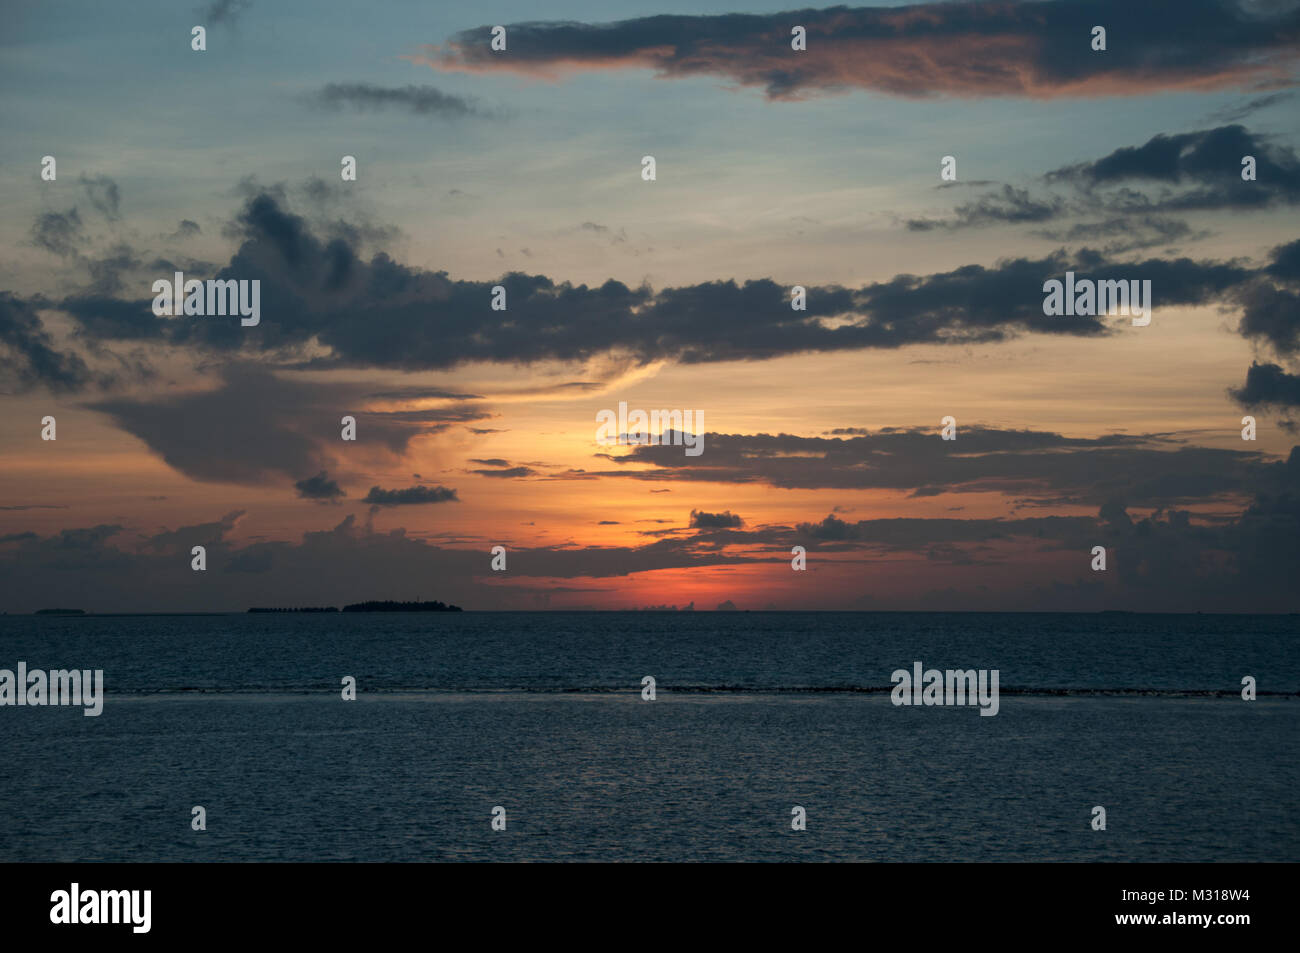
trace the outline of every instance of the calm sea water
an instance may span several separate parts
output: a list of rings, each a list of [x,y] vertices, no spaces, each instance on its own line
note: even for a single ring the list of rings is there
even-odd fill
[[[1294,617],[865,613],[451,613],[67,618],[0,617],[0,667],[104,669],[104,714],[88,719],[77,708],[0,708],[0,860],[940,860],[1294,860],[1299,857],[1300,619]],[[920,660],[928,667],[1000,670],[1000,714],[981,718],[976,708],[894,707],[889,698],[890,673]],[[1258,679],[1259,700],[1240,700],[1242,675]],[[193,805],[207,808],[207,831],[189,829]],[[358,679],[358,701],[339,698],[344,675]],[[1107,808],[1107,831],[1090,830],[1093,805]],[[794,804],[807,809],[807,831],[789,829]],[[644,675],[657,678],[657,700],[640,700]],[[490,829],[495,805],[507,808],[507,830]]]

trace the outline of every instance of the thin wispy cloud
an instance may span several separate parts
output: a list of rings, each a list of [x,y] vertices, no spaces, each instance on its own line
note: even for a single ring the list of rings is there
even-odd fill
[[[200,16],[206,24],[215,26],[219,25],[230,26],[234,25],[243,14],[251,5],[251,0],[215,0],[201,9]]]
[[[365,83],[330,83],[307,98],[321,108],[336,109],[349,108],[361,113],[394,110],[428,118],[450,118],[483,117],[489,114],[470,99],[449,94],[429,85],[409,85],[401,87],[382,87]]]

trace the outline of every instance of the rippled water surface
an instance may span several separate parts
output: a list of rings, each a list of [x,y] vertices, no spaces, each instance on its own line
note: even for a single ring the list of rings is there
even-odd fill
[[[104,669],[104,714],[90,719],[75,708],[0,707],[0,860],[679,860],[1294,860],[1300,853],[1297,821],[1300,660],[1295,617],[773,613],[724,614],[449,613],[61,618],[0,617],[0,667]],[[976,708],[894,707],[889,694],[891,672],[919,660],[928,668],[999,669],[1002,697],[997,717],[980,717]],[[1239,698],[1244,674],[1259,680],[1258,701]],[[207,832],[189,829],[194,804],[207,808]],[[341,678],[357,678],[358,701],[340,699]],[[1094,805],[1107,808],[1107,831],[1089,828]],[[807,831],[789,829],[794,805],[807,810]],[[645,674],[657,678],[657,700],[640,699]],[[496,805],[508,811],[504,833],[489,826]]]

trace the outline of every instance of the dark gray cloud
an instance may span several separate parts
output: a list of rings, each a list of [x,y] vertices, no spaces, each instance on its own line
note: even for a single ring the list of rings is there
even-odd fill
[[[1120,262],[1088,249],[1000,261],[992,266],[970,265],[926,276],[903,275],[855,289],[834,286],[808,287],[807,311],[791,311],[788,287],[768,279],[716,281],[655,291],[610,280],[597,287],[555,281],[546,276],[512,272],[496,280],[468,281],[398,263],[382,251],[365,260],[349,240],[322,237],[269,190],[248,198],[232,229],[243,240],[233,257],[214,277],[261,280],[261,324],[251,329],[222,320],[148,321],[146,300],[128,304],[85,295],[70,298],[64,305],[87,334],[128,339],[156,335],[171,344],[214,354],[261,353],[283,359],[311,347],[312,358],[291,368],[378,367],[418,370],[445,369],[472,362],[525,363],[550,360],[579,361],[606,354],[625,354],[639,361],[674,360],[686,363],[769,359],[797,353],[896,348],[919,343],[965,344],[1004,340],[1028,333],[1093,336],[1111,333],[1107,318],[1044,316],[1042,283],[1071,269],[1078,277],[1151,279],[1161,305],[1215,303],[1255,274],[1241,264],[1180,259]],[[508,310],[491,310],[494,285],[506,288]]]
[[[1042,179],[1046,186],[1072,186],[1075,192],[1068,197],[1050,193],[1035,196],[1028,190],[1007,185],[955,207],[950,217],[909,219],[904,222],[910,231],[949,230],[1053,221],[1069,217],[1107,215],[1104,220],[1079,222],[1066,229],[1045,230],[1039,233],[1055,241],[1093,241],[1112,236],[1117,239],[1102,249],[1110,255],[1191,237],[1191,227],[1168,214],[1221,209],[1249,210],[1300,203],[1300,162],[1293,151],[1237,124],[1179,134],[1158,134],[1141,145],[1118,148],[1102,158],[1049,171]],[[1256,180],[1246,181],[1241,178],[1243,156],[1256,158]],[[1153,186],[1162,188],[1155,194],[1143,190]]]
[[[299,497],[309,499],[332,502],[347,495],[335,480],[330,479],[327,472],[322,470],[317,475],[295,482],[294,486]]]
[[[1272,263],[1264,269],[1267,274],[1279,280],[1290,282],[1300,282],[1300,239],[1277,247],[1271,253]]]
[[[1054,170],[1046,175],[1047,182],[1073,184],[1095,195],[1098,189],[1145,182],[1171,187],[1156,198],[1131,188],[1105,194],[1100,200],[1115,211],[1188,211],[1218,209],[1251,209],[1300,203],[1300,163],[1293,150],[1252,133],[1239,124],[1187,133],[1155,136],[1140,146],[1119,148],[1103,158]],[[1256,181],[1242,180],[1242,158],[1249,155],[1256,158]]]
[[[150,299],[122,299],[106,294],[93,294],[85,293],[63,299],[57,307],[75,317],[80,329],[80,335],[93,340],[143,341],[163,341],[167,326],[153,314]]]
[[[878,547],[893,551],[930,551],[930,547],[939,546],[951,554],[953,546],[1021,538],[1040,539],[1058,545],[1085,549],[1085,543],[1096,536],[1097,519],[1091,516],[1054,516],[1005,519],[903,518],[874,519],[852,522],[844,521],[831,512],[821,522],[798,524],[792,537],[802,540],[806,548],[823,551],[846,551],[866,547]]]
[[[0,292],[0,387],[9,392],[22,392],[42,386],[55,393],[78,392],[93,383],[107,384],[106,379],[93,373],[80,356],[74,353],[59,350],[37,313],[39,302],[22,298],[7,292]]]
[[[1168,435],[1111,435],[1095,438],[1074,438],[1048,432],[1006,430],[958,424],[958,440],[942,441],[937,420],[934,429],[889,429],[865,436],[841,438],[759,434],[706,434],[704,455],[688,459],[675,447],[640,445],[618,458],[620,469],[596,471],[594,476],[616,476],[643,481],[758,483],[789,489],[893,489],[921,497],[954,492],[996,492],[1054,504],[1099,505],[1114,497],[1140,505],[1170,505],[1241,496],[1266,485],[1272,471],[1264,454],[1248,450],[1226,450],[1189,446]]]
[[[1243,310],[1238,329],[1243,336],[1262,340],[1271,346],[1276,353],[1285,356],[1293,355],[1300,351],[1300,294],[1283,288],[1279,288],[1261,281],[1242,289],[1236,297]]]
[[[739,515],[735,515],[728,511],[716,514],[692,510],[690,517],[690,527],[700,529],[737,529],[743,526],[743,521]]]
[[[376,486],[372,487],[363,502],[379,506],[386,506],[431,504],[458,501],[457,490],[441,486],[430,487],[422,485],[408,488],[387,490]]]
[[[443,92],[431,86],[381,87],[366,83],[330,83],[312,96],[312,101],[321,106],[336,109],[346,106],[361,112],[377,111],[393,108],[416,115],[443,118],[459,118],[485,116],[485,112],[472,100]]]
[[[1247,11],[1230,0],[1145,0],[1062,0],[1016,3],[981,0],[968,3],[933,3],[892,7],[807,9],[769,14],[657,15],[609,23],[535,22],[507,24],[508,55],[491,51],[488,25],[462,32],[428,53],[427,64],[442,70],[514,72],[546,78],[572,70],[652,69],[665,78],[705,75],[764,90],[771,99],[798,99],[817,92],[863,89],[899,96],[1020,96],[1035,97],[1126,95],[1163,89],[1245,87],[1264,81],[1291,82],[1290,68],[1300,48],[1300,13],[1295,8]],[[1103,24],[1110,35],[1106,52],[1094,52],[1090,46],[1092,26]],[[791,28],[798,23],[807,29],[807,53],[791,51]]]
[[[1195,603],[1209,610],[1256,612],[1295,611],[1293,575],[1300,558],[1300,448],[1293,448],[1288,461],[1269,464],[1268,481],[1273,490],[1259,492],[1238,516],[1220,520],[1199,520],[1188,510],[1164,509],[1134,519],[1126,502],[1113,498],[1100,506],[1096,517],[1057,517],[995,519],[874,519],[849,523],[829,514],[821,523],[800,524],[790,538],[802,541],[809,551],[848,552],[859,550],[922,554],[925,558],[959,565],[989,561],[1026,578],[1033,551],[1076,551],[1082,561],[1095,544],[1107,547],[1110,588],[1081,603],[1060,591],[1060,584],[1037,594],[1022,586],[1016,594],[997,592],[992,599],[1004,608],[1008,598],[1049,610],[1066,604],[1091,608],[1128,608],[1152,611],[1187,611],[1189,585],[1195,593]],[[970,594],[954,608],[977,608]]]
[[[1229,394],[1246,408],[1267,407],[1300,407],[1300,375],[1289,373],[1277,364],[1263,364],[1255,363],[1247,370],[1246,381],[1242,387],[1231,389]]]
[[[1281,358],[1291,358],[1300,354],[1300,239],[1277,247],[1272,250],[1270,263],[1258,273],[1257,277],[1235,290],[1232,296],[1234,304],[1241,308],[1241,318],[1237,329],[1240,334],[1269,348]],[[1265,380],[1255,373],[1261,385]],[[1248,382],[1245,393],[1252,392]]]
[[[444,430],[450,423],[440,420],[438,410],[422,412],[420,419],[408,420],[400,416],[359,410],[355,407],[368,389],[364,386],[282,380],[260,367],[235,363],[222,366],[220,385],[212,390],[169,395],[159,399],[112,398],[87,405],[111,417],[115,424],[143,441],[170,466],[194,480],[257,485],[300,482],[305,474],[337,469],[342,458],[341,418],[347,414],[357,418],[357,442],[346,447],[401,456],[415,436]],[[465,416],[475,420],[484,414],[450,409],[446,413],[454,419]]]

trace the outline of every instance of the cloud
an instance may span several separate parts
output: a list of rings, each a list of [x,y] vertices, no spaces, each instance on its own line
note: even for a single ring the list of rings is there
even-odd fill
[[[11,392],[23,392],[42,386],[55,393],[78,392],[96,381],[102,385],[109,383],[105,377],[95,375],[78,354],[58,350],[37,313],[37,303],[6,292],[0,292],[0,387]]]
[[[1155,611],[1186,610],[1189,589],[1206,610],[1257,612],[1296,611],[1294,568],[1300,560],[1300,446],[1286,460],[1262,463],[1251,472],[1256,488],[1236,517],[1199,519],[1189,511],[1163,508],[1143,517],[1118,497],[1104,500],[1091,515],[996,519],[870,519],[847,523],[832,513],[820,522],[658,539],[641,546],[511,546],[511,575],[556,588],[556,580],[608,579],[661,570],[738,566],[765,567],[782,579],[792,544],[825,554],[818,567],[833,573],[837,554],[845,558],[843,579],[860,577],[862,560],[910,558],[911,574],[924,573],[926,565],[994,565],[1005,586],[978,594],[953,591],[943,603],[955,608],[987,607],[993,599],[1000,608],[1125,607]],[[117,524],[63,530],[46,538],[30,532],[5,536],[0,552],[0,605],[13,612],[64,602],[67,591],[76,591],[83,606],[101,611],[237,609],[266,604],[334,604],[372,598],[407,598],[417,592],[472,607],[528,607],[538,583],[480,579],[488,573],[470,550],[443,547],[409,536],[400,528],[382,532],[351,515],[329,529],[304,533],[299,540],[234,543],[229,536],[245,514],[237,510],[210,522],[168,530],[143,538],[133,552]],[[1057,567],[1035,586],[1047,553],[1072,553],[1077,575],[1095,589],[1081,597]],[[209,574],[174,573],[196,540],[207,547]],[[1087,578],[1087,553],[1097,543],[1107,545],[1111,570],[1104,581]],[[832,588],[813,595],[821,603],[847,609],[852,599]],[[922,608],[930,596],[889,598],[890,608]],[[1058,455],[1089,468],[1085,450],[1058,446]],[[1231,470],[1240,457],[1230,453],[1208,458]],[[1044,436],[1025,435],[1022,443],[1050,443]],[[580,582],[553,591],[592,591]],[[952,575],[942,575],[939,586],[953,590]]]
[[[1115,217],[1100,221],[1075,223],[1068,228],[1042,230],[1038,234],[1051,240],[1065,243],[1096,242],[1109,238],[1115,239],[1101,246],[1103,255],[1111,256],[1184,240],[1197,240],[1208,236],[1206,232],[1193,232],[1190,225],[1181,220],[1153,215],[1136,215],[1128,217]]]
[[[85,191],[92,206],[112,222],[120,219],[120,189],[116,182],[106,175],[99,175],[91,177],[83,173],[78,179]]]
[[[345,491],[333,480],[329,478],[327,472],[322,470],[315,476],[298,481],[294,485],[300,498],[312,499],[332,502],[347,495]]]
[[[1114,236],[1118,239],[1102,249],[1112,255],[1192,237],[1191,227],[1167,213],[1229,209],[1252,210],[1300,203],[1300,162],[1293,151],[1236,125],[1172,135],[1160,133],[1141,145],[1118,148],[1102,158],[1051,170],[1042,177],[1046,187],[1073,186],[1074,192],[1068,197],[1056,194],[1034,195],[1029,190],[1007,185],[955,207],[949,218],[911,218],[903,222],[910,231],[919,232],[1047,222],[1071,216],[1107,215],[1104,220],[1079,222],[1066,229],[1043,230],[1037,233],[1055,241],[1079,242]],[[1241,178],[1243,156],[1255,156],[1257,179],[1247,182]],[[1162,188],[1156,195],[1142,190],[1154,185]]]
[[[312,101],[321,106],[336,109],[347,105],[359,112],[371,112],[393,108],[420,116],[447,118],[479,117],[488,115],[471,100],[442,92],[434,87],[410,85],[395,88],[381,87],[366,83],[330,83],[312,96]]]
[[[995,224],[1014,224],[1045,221],[1059,216],[1064,209],[1064,201],[1056,196],[1036,200],[1025,190],[1005,185],[1000,193],[990,193],[971,202],[959,205],[954,210],[955,218],[951,220],[919,219],[908,220],[906,224],[909,230],[918,231],[980,227]]]
[[[79,245],[85,240],[80,216],[75,207],[65,212],[46,212],[38,215],[31,229],[31,242],[37,246],[62,257],[69,257],[77,254]]]
[[[1235,303],[1242,308],[1242,316],[1237,329],[1241,335],[1267,345],[1281,358],[1291,358],[1300,354],[1300,293],[1291,289],[1300,285],[1300,239],[1274,248],[1271,253],[1271,263],[1259,272],[1258,277],[1237,290],[1233,296]],[[1255,403],[1286,403],[1286,401],[1262,400],[1251,395],[1265,392],[1283,395],[1288,392],[1284,376],[1270,376],[1270,371],[1252,369],[1254,385],[1249,375],[1246,387],[1237,393],[1237,399]]]
[[[214,278],[261,280],[261,324],[251,329],[221,319],[151,321],[146,298],[130,303],[81,295],[63,303],[85,332],[103,338],[157,336],[173,345],[206,354],[263,353],[280,360],[311,354],[310,359],[286,366],[313,369],[364,367],[416,370],[445,369],[473,363],[581,362],[616,354],[640,365],[671,360],[686,363],[770,359],[793,354],[895,348],[921,343],[966,344],[1006,340],[1026,333],[1089,336],[1111,333],[1109,318],[1055,318],[1042,314],[1042,282],[1071,270],[1079,277],[1152,279],[1161,305],[1206,304],[1221,300],[1255,273],[1241,264],[1181,259],[1117,262],[1088,249],[958,268],[925,276],[903,275],[855,289],[831,285],[808,287],[807,311],[791,312],[788,286],[766,278],[712,281],[656,291],[611,280],[594,287],[518,272],[482,281],[453,280],[447,273],[403,265],[381,250],[365,260],[347,238],[321,236],[272,191],[262,190],[247,200],[231,227],[240,247]],[[492,288],[505,287],[510,310],[491,310]]]
[[[297,541],[256,541],[237,546],[228,536],[243,514],[239,510],[212,522],[165,531],[143,540],[137,550],[127,549],[118,524],[65,530],[46,538],[33,533],[15,534],[0,550],[0,605],[11,611],[31,611],[46,605],[65,604],[67,592],[75,591],[83,608],[102,611],[181,610],[203,609],[237,611],[253,605],[336,605],[366,599],[409,599],[414,592],[468,606],[531,608],[534,586],[478,582],[486,567],[469,550],[443,547],[408,536],[402,528],[381,532],[351,514],[330,529],[306,532]],[[751,562],[750,558],[714,552],[696,552],[689,543],[668,540],[637,547],[511,547],[510,577],[524,579],[611,578],[664,568],[695,568]],[[177,563],[186,564],[195,540],[207,547],[208,573],[175,573]],[[554,591],[598,591],[588,587],[569,587]],[[163,588],[156,584],[160,577],[173,580]]]
[[[1153,198],[1132,188],[1105,196],[1106,207],[1119,211],[1192,211],[1230,208],[1251,209],[1300,203],[1300,162],[1293,151],[1250,132],[1238,124],[1188,133],[1156,135],[1139,147],[1122,147],[1101,158],[1055,170],[1045,175],[1048,182],[1073,184],[1091,193],[1099,188],[1146,182],[1179,188]],[[1244,181],[1241,176],[1244,156],[1256,157],[1256,180]]]
[[[1259,111],[1295,98],[1295,93],[1291,91],[1280,91],[1253,98],[1243,103],[1236,104],[1218,111],[1211,117],[1212,121],[1223,123],[1232,123],[1245,118]]]
[[[1283,357],[1297,352],[1297,292],[1289,288],[1300,271],[1300,240],[1277,247],[1263,268],[1241,262],[1158,257],[1135,261],[1113,257],[1125,250],[1188,235],[1181,223],[1151,214],[1130,215],[1127,233],[1117,219],[1075,225],[1065,236],[1119,236],[1102,252],[1085,247],[918,276],[904,274],[857,288],[809,286],[806,311],[791,312],[788,287],[770,279],[720,280],[657,290],[611,280],[594,287],[518,272],[482,281],[455,280],[446,273],[400,264],[382,250],[362,258],[354,232],[316,227],[287,207],[283,189],[248,188],[249,195],[227,232],[241,242],[227,265],[215,270],[215,278],[260,280],[263,322],[243,329],[237,321],[156,319],[147,298],[124,300],[109,294],[120,273],[140,265],[129,248],[118,248],[89,264],[97,280],[57,305],[75,321],[75,336],[92,350],[114,340],[164,343],[205,358],[216,357],[290,370],[381,368],[416,371],[444,370],[475,363],[583,362],[614,355],[631,368],[668,360],[683,364],[772,359],[798,354],[898,348],[915,344],[989,344],[1032,334],[1096,337],[1123,332],[1119,320],[1105,316],[1053,317],[1042,314],[1042,283],[1072,270],[1077,279],[1151,280],[1161,307],[1217,305],[1241,310],[1240,334],[1268,343]],[[430,434],[494,416],[473,404],[358,414],[378,423],[392,454],[402,453],[414,427]],[[436,386],[369,391],[377,400],[476,399]],[[62,365],[50,360],[17,361],[29,378],[49,369],[57,386],[67,387],[80,358],[70,353]],[[297,453],[294,467],[275,465],[273,472],[292,481],[331,466],[320,454]],[[492,288],[499,283],[507,289],[510,311],[491,310]],[[365,392],[349,391],[330,400],[354,405],[368,399]],[[497,478],[534,476],[527,468],[482,473]],[[144,411],[116,407],[139,428]],[[239,479],[265,480],[266,470]],[[287,454],[292,439],[272,455]]]
[[[1257,282],[1242,290],[1236,297],[1243,308],[1242,318],[1238,326],[1239,333],[1246,337],[1265,340],[1279,355],[1293,355],[1300,351],[1300,294],[1262,282]]]
[[[429,487],[421,485],[409,488],[386,490],[376,486],[372,487],[363,502],[381,506],[432,504],[448,502],[459,502],[456,490],[441,486]]]
[[[415,419],[404,419],[404,415],[363,411],[354,406],[369,388],[360,384],[346,385],[284,380],[255,365],[232,363],[220,368],[220,384],[214,389],[175,394],[159,399],[114,398],[89,404],[89,408],[107,414],[118,426],[139,438],[173,468],[195,480],[259,485],[301,481],[302,475],[336,468],[341,416],[352,413],[366,442],[357,445],[372,453],[401,458],[413,438],[449,427],[441,417],[476,419],[484,414],[455,409],[422,411]]]
[[[1271,254],[1272,262],[1265,270],[1267,274],[1282,281],[1295,282],[1300,282],[1300,239],[1274,248]]]
[[[1274,11],[1248,11],[1227,0],[1187,3],[1182,0],[1063,0],[1017,3],[980,0],[968,3],[933,3],[881,8],[834,8],[753,15],[650,16],[608,23],[532,22],[507,25],[508,54],[491,51],[488,26],[460,32],[414,61],[445,71],[512,72],[539,78],[556,78],[568,72],[649,68],[665,79],[705,75],[764,90],[769,99],[797,99],[818,93],[860,89],[898,96],[1021,97],[1108,96],[1181,89],[1244,88],[1292,81],[1289,69],[1300,50],[1300,15],[1293,6]],[[1105,24],[1110,40],[1104,53],[1090,49],[1093,25]],[[791,29],[797,23],[807,30],[807,52],[791,49]]]
[[[1264,407],[1300,407],[1300,375],[1289,373],[1277,364],[1265,364],[1253,363],[1247,372],[1246,381],[1242,387],[1230,389],[1230,396],[1246,408]]]
[[[412,401],[432,399],[477,400],[483,399],[481,395],[456,391],[450,391],[435,387],[416,387],[412,386],[392,389],[369,393],[368,397],[379,400],[404,401]]]
[[[690,527],[700,529],[722,529],[739,528],[743,526],[743,521],[740,516],[734,515],[729,511],[716,514],[692,510],[690,517]]]
[[[214,0],[203,8],[200,15],[208,25],[228,25],[233,26],[238,19],[251,5],[251,0]]]
[[[1300,162],[1292,150],[1254,134],[1238,124],[1174,135],[1158,134],[1142,145],[1122,147],[1099,159],[1055,169],[1042,176],[1047,187],[1066,185],[1076,190],[1070,198],[1053,194],[1038,196],[1010,184],[955,207],[951,218],[917,218],[905,220],[907,229],[918,232],[1046,222],[1070,216],[1093,216],[1102,211],[1108,218],[1038,233],[1055,241],[1091,241],[1114,235],[1119,239],[1102,249],[1108,255],[1192,237],[1190,225],[1168,217],[1168,213],[1229,209],[1252,210],[1300,203]],[[1243,156],[1255,156],[1257,179],[1247,182],[1241,178]],[[1142,190],[1153,185],[1163,187],[1156,195]]]
[[[921,496],[963,492],[995,492],[1022,496],[1025,503],[1099,505],[1115,497],[1137,504],[1168,505],[1253,493],[1273,470],[1263,454],[1248,450],[1223,450],[1185,445],[1168,435],[1110,435],[1094,438],[1072,437],[1042,431],[1000,429],[963,425],[955,442],[940,441],[935,428],[892,429],[865,436],[838,438],[761,434],[706,434],[706,455],[687,459],[678,448],[641,445],[616,458],[621,468],[583,475],[651,481],[765,484],[785,489],[889,489]]]
[[[479,464],[493,469],[475,469],[468,472],[487,477],[510,479],[524,478],[537,475],[537,471],[522,465],[510,466],[509,461],[501,458],[489,458],[485,459],[472,459],[468,462]]]

